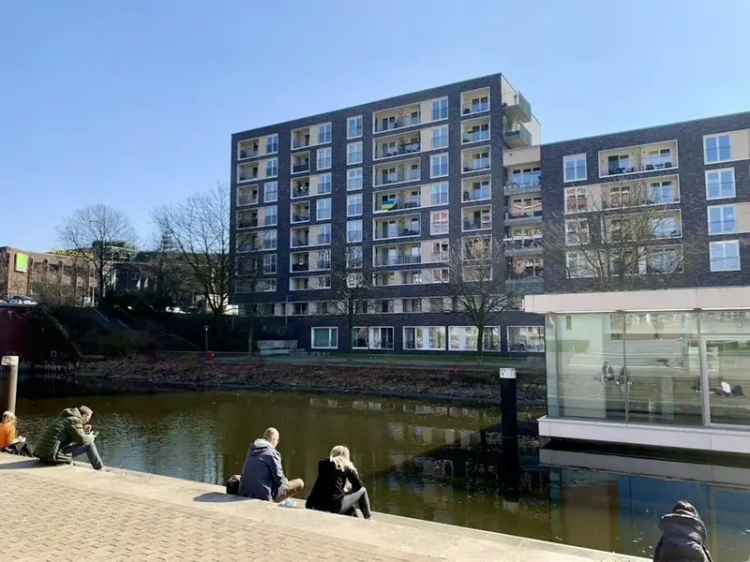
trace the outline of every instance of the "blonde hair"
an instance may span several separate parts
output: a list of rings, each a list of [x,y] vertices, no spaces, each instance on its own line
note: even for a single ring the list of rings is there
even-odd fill
[[[273,444],[274,440],[278,442],[280,436],[279,432],[276,428],[272,427],[268,427],[263,434],[263,439],[267,440],[268,442]]]
[[[350,451],[346,446],[338,445],[332,448],[329,455],[329,460],[334,463],[336,469],[344,472],[347,468],[356,471],[356,468],[350,459]]]
[[[16,421],[16,417],[14,413],[10,411],[4,411],[2,415],[2,423],[15,423]]]

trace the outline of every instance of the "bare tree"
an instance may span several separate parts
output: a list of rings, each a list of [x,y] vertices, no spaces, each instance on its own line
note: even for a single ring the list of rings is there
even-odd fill
[[[90,263],[94,267],[97,278],[97,301],[101,302],[106,292],[106,278],[110,264],[116,259],[115,245],[134,247],[136,240],[136,235],[126,215],[117,210],[102,204],[98,204],[78,210],[63,223],[59,230],[59,236],[60,240],[67,250],[82,261]]]
[[[367,297],[371,286],[370,279],[361,271],[350,271],[340,268],[332,273],[331,285],[334,292],[334,314],[344,316],[346,325],[346,350],[351,353],[353,330],[358,315],[367,313]]]
[[[505,291],[504,280],[499,276],[500,265],[504,257],[503,249],[498,241],[489,236],[478,236],[463,239],[460,251],[453,251],[450,257],[450,291],[458,309],[466,315],[477,331],[477,351],[481,356],[484,351],[484,339],[485,327],[491,320],[492,315],[517,308],[517,298],[511,293]]]
[[[568,208],[581,209],[580,213],[555,217],[546,222],[544,236],[545,262],[548,267],[554,264],[569,278],[586,278],[596,290],[627,290],[642,287],[645,275],[654,283],[664,282],[684,271],[685,261],[692,251],[681,244],[668,241],[682,237],[681,217],[674,210],[659,202],[645,184],[637,182],[610,182],[598,197],[578,196],[580,199],[568,201]]]
[[[233,278],[233,274],[230,250],[230,198],[228,188],[218,184],[215,189],[188,197],[184,202],[158,209],[153,216],[162,234],[170,240],[181,263],[187,267],[201,289],[206,305],[216,317],[221,316],[227,309]]]

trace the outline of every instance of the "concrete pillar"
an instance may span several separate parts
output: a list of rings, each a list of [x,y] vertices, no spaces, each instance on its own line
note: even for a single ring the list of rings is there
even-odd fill
[[[3,356],[0,362],[0,413],[8,410],[15,413],[18,374],[19,356]]]

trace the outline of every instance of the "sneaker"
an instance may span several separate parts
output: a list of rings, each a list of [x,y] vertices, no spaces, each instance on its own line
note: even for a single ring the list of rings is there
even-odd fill
[[[294,508],[297,506],[296,502],[292,499],[286,499],[278,504],[280,505],[278,506],[283,507],[290,508]]]

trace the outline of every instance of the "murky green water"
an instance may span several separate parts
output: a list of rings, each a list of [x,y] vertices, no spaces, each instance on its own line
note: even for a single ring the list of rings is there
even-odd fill
[[[281,430],[280,448],[288,477],[303,477],[311,487],[318,461],[335,443],[348,445],[370,491],[376,511],[649,557],[658,538],[657,520],[680,497],[696,504],[710,528],[713,559],[729,562],[749,560],[750,552],[750,486],[750,465],[712,471],[701,465],[652,463],[643,466],[645,475],[628,475],[605,468],[613,457],[564,453],[543,465],[536,450],[521,450],[519,471],[513,468],[515,455],[499,453],[499,411],[392,399],[325,397],[298,393],[214,392],[30,400],[19,401],[20,432],[37,436],[48,419],[63,408],[83,402],[94,409],[99,448],[107,465],[221,484],[228,475],[240,472],[248,444],[270,424]],[[691,481],[666,477],[684,469]],[[703,476],[704,480],[692,480],[694,474]],[[570,461],[580,468],[565,466]]]

